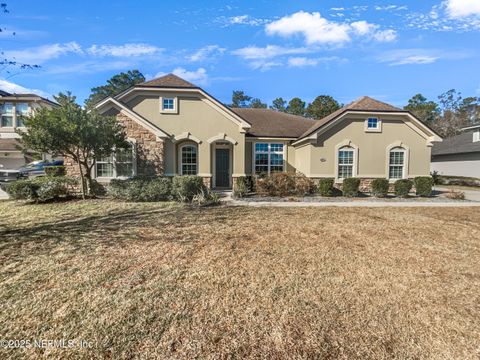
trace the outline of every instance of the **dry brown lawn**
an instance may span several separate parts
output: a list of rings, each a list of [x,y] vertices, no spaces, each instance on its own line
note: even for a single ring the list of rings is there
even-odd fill
[[[56,340],[89,341],[91,348],[58,348],[0,349],[0,358],[171,358],[176,359],[207,358],[237,359],[252,358],[381,359],[385,358],[448,359],[475,359],[480,357],[480,208],[257,208],[237,207],[191,208],[170,204],[126,204],[99,200],[43,205],[24,205],[13,202],[0,202],[0,339],[21,340]]]

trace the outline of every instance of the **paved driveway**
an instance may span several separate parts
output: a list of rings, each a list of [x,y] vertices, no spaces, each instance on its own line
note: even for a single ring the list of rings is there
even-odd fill
[[[4,192],[1,188],[0,190],[0,200],[7,199],[8,199],[8,196],[6,192]]]

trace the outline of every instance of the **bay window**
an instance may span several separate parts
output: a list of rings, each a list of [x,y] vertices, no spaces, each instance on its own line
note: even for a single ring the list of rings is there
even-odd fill
[[[283,172],[285,167],[284,162],[284,144],[280,143],[254,143],[254,170],[255,174],[262,174],[260,173],[270,174],[276,172]]]

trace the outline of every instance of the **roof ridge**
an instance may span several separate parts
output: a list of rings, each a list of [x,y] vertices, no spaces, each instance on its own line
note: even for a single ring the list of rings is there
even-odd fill
[[[168,73],[163,75],[144,82],[136,85],[139,86],[154,86],[173,87],[196,88],[198,88],[198,86],[172,73]]]

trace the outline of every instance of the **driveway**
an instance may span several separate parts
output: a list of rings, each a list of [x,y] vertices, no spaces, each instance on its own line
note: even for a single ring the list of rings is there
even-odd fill
[[[0,200],[8,199],[8,196],[6,192],[1,189],[0,190]]]

